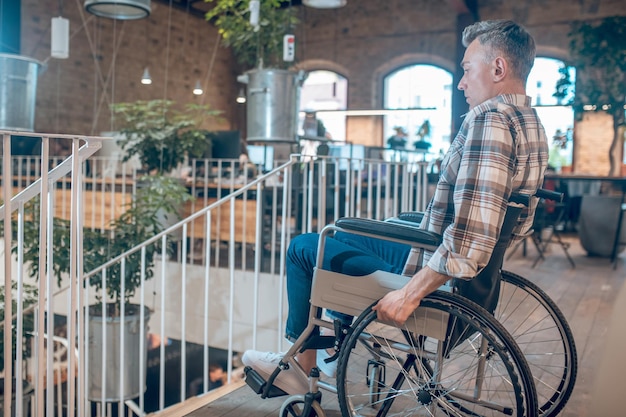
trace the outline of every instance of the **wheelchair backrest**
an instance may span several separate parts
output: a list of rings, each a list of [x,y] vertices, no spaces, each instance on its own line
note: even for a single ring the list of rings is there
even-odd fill
[[[504,219],[499,238],[495,246],[489,261],[476,277],[470,280],[454,279],[452,285],[453,291],[473,301],[482,306],[490,312],[493,313],[497,304],[500,290],[500,273],[502,266],[505,253],[511,239],[514,229],[517,224],[519,216],[524,207],[522,206],[509,204]]]

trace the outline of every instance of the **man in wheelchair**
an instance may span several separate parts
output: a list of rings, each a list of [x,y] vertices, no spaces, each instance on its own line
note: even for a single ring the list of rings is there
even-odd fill
[[[509,198],[514,191],[532,195],[541,186],[548,159],[548,143],[543,127],[526,94],[526,81],[535,59],[535,42],[527,31],[513,21],[484,21],[468,26],[463,33],[463,45],[467,48],[461,64],[464,74],[457,87],[464,92],[470,108],[442,163],[440,179],[419,227],[443,236],[442,244],[432,253],[426,253],[421,261],[416,261],[416,254],[409,246],[379,239],[340,233],[327,240],[324,252],[323,268],[349,275],[360,276],[380,270],[413,276],[402,289],[389,292],[375,307],[379,319],[400,325],[404,323],[423,298],[451,279],[471,280],[485,267],[498,240]],[[301,335],[308,323],[312,282],[318,247],[318,234],[302,234],[291,240],[287,255],[286,266],[289,310],[286,328],[286,338],[293,342]],[[275,369],[282,357],[279,353],[247,351],[242,358],[245,365],[250,366],[266,379]],[[336,365],[325,361],[332,353],[325,350],[308,349],[298,354],[297,361],[307,373],[315,366],[332,378]],[[274,385],[289,394],[302,394],[308,391],[308,382],[290,369],[285,369],[274,379]],[[521,212],[514,234],[525,235],[531,228],[537,200],[533,198],[531,204]],[[353,318],[329,311],[328,316],[349,325]]]

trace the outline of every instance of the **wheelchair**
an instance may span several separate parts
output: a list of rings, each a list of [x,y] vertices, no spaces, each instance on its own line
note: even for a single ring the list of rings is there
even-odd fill
[[[337,394],[343,416],[431,415],[464,416],[512,415],[517,416],[551,415],[561,409],[572,390],[565,394],[575,376],[571,371],[572,352],[575,360],[575,348],[565,355],[569,364],[559,385],[546,395],[542,387],[541,404],[537,399],[536,381],[524,353],[504,326],[491,313],[508,319],[511,311],[498,303],[498,296],[502,291],[516,287],[519,280],[510,279],[500,286],[499,275],[505,248],[523,205],[529,204],[530,196],[513,195],[507,211],[500,239],[488,266],[472,281],[479,286],[469,290],[469,298],[464,294],[464,283],[454,283],[427,296],[403,326],[378,321],[371,307],[388,291],[402,287],[410,278],[381,271],[365,276],[353,277],[317,268],[314,275],[309,325],[283,358],[279,366],[266,382],[253,368],[246,368],[246,381],[263,399],[286,394],[271,384],[281,370],[291,367],[306,377],[294,356],[300,351],[335,346],[338,350],[338,371],[335,385],[319,380],[319,372],[315,367],[309,376],[310,392],[286,398],[280,412],[280,416],[326,416],[320,405],[320,388]],[[440,237],[406,224],[347,218],[326,227],[320,235],[317,265],[321,265],[326,237],[339,230],[408,243],[419,248],[432,251],[439,245]],[[342,329],[336,324],[322,318],[322,309],[330,309],[358,317],[348,329]],[[312,336],[317,326],[335,330],[336,337]],[[545,294],[531,286],[536,304],[543,306]],[[563,316],[557,314],[554,321],[569,331]],[[518,325],[515,329],[524,336],[533,332]],[[477,294],[487,310],[470,299]],[[547,369],[545,362],[537,362],[537,369]],[[532,337],[527,346],[536,346]],[[507,300],[520,298],[507,295]]]

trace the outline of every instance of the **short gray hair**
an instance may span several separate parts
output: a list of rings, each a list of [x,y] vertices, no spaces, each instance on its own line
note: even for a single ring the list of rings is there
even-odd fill
[[[491,48],[494,55],[489,58],[495,58],[495,53],[502,53],[511,65],[514,74],[525,83],[534,63],[536,49],[534,39],[522,26],[510,20],[490,20],[475,23],[465,28],[462,35],[462,42],[465,47],[469,46],[474,40],[478,39],[481,45],[485,45]]]

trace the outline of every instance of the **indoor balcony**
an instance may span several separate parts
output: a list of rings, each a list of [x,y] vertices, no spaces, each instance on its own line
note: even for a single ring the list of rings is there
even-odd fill
[[[142,415],[168,409],[193,397],[204,396],[211,386],[207,370],[211,363],[221,364],[227,374],[227,386],[239,380],[239,354],[249,348],[280,349],[286,310],[284,258],[289,239],[297,233],[316,231],[342,215],[383,219],[406,210],[423,210],[428,197],[426,162],[391,162],[331,156],[308,158],[292,155],[287,161],[276,161],[271,171],[265,166],[240,166],[237,160],[194,160],[177,180],[194,198],[177,207],[182,220],[164,219],[164,229],[118,255],[112,248],[121,243],[113,237],[130,206],[150,183],[141,172],[120,161],[92,156],[106,138],[54,136],[72,142],[72,154],[66,159],[52,157],[49,151],[49,139],[44,137],[41,156],[10,157],[10,132],[3,132],[2,182],[3,201],[2,214],[5,286],[14,285],[12,307],[2,328],[9,328],[12,315],[14,334],[5,331],[5,347],[13,345],[19,354],[13,364],[5,349],[4,376],[14,382],[15,398],[4,398],[23,416],[68,413],[68,404],[77,404],[71,411],[76,415],[117,415],[122,412]],[[125,294],[136,288],[127,303],[114,303],[116,293]],[[47,349],[51,334],[55,349]],[[157,189],[151,196],[158,199],[162,190]],[[104,255],[105,263],[91,266]]]

